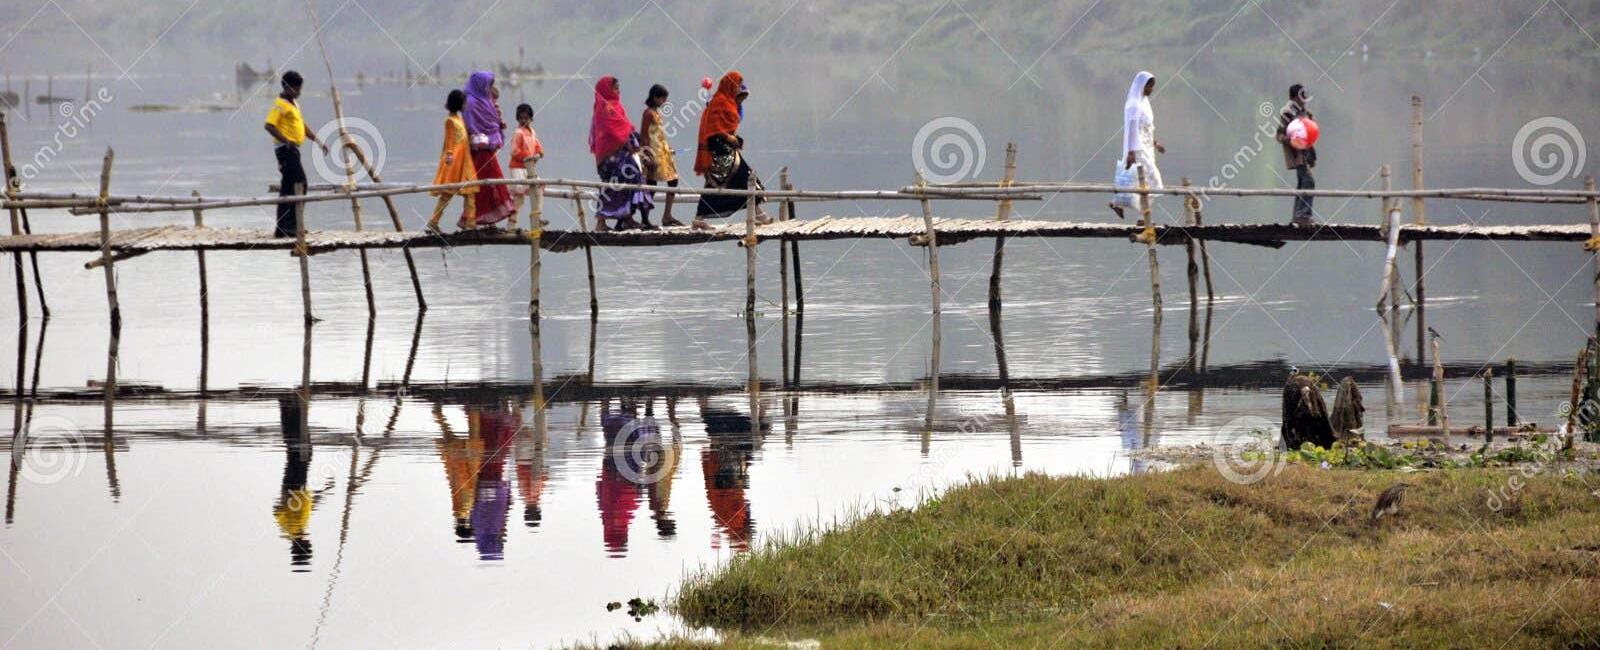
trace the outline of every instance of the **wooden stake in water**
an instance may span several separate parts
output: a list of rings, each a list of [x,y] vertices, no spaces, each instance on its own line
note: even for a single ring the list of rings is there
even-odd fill
[[[760,386],[759,381],[755,316],[757,252],[756,215],[759,208],[758,197],[752,196],[746,200],[745,237],[743,243],[746,255],[746,295],[744,315],[747,338],[748,388],[752,426],[752,434],[760,432]]]
[[[7,199],[13,198],[19,183],[12,164],[9,138],[6,122],[6,111],[0,111],[0,150],[3,154],[4,192]],[[24,270],[21,252],[12,253],[19,319],[25,322],[28,314],[28,305]],[[15,207],[9,207],[10,231],[13,236],[21,234],[21,225],[19,209]]]
[[[1186,269],[1189,297],[1189,327],[1188,331],[1189,347],[1188,365],[1191,371],[1195,370],[1198,359],[1197,350],[1199,332],[1198,311],[1199,307],[1198,290],[1199,267],[1196,260],[1197,249],[1195,240],[1191,237],[1185,236],[1185,249],[1187,261]],[[1196,226],[1197,198],[1190,196],[1182,197],[1184,204],[1184,227]],[[1192,186],[1191,181],[1186,176],[1181,181],[1184,187]]]
[[[199,387],[200,395],[204,397],[208,389],[209,345],[209,312],[208,281],[206,259],[206,252],[202,250],[196,250],[199,282],[199,292],[201,325],[201,361]],[[196,229],[204,228],[203,210],[196,208],[193,212],[193,222]],[[191,192],[197,203],[202,199],[197,189]],[[202,414],[204,407],[204,399],[201,403]]]
[[[1492,381],[1493,373],[1491,368],[1485,368],[1482,375],[1484,394],[1485,434],[1485,448],[1489,444],[1493,442],[1494,433]]]
[[[931,430],[935,416],[941,363],[942,336],[941,277],[939,266],[937,235],[930,200],[925,197],[920,200],[924,220],[931,286],[932,334],[930,361],[930,378],[926,424]],[[917,186],[926,186],[925,180],[919,170],[917,177]]]
[[[988,296],[988,303],[990,311],[999,311],[1002,307],[1002,295],[1001,284],[1005,239],[1004,235],[995,237]],[[1015,143],[1007,143],[1004,176],[1000,186],[1004,188],[1012,186],[1015,182],[1017,147]],[[996,221],[1003,223],[1009,221],[1013,206],[1011,200],[1002,200],[998,202]]]
[[[801,377],[804,305],[804,298],[798,242],[793,240],[788,243],[789,255],[795,302],[794,350],[791,366],[792,377],[790,379],[790,386],[798,386]],[[793,220],[797,218],[795,202],[791,199],[786,199],[785,204],[788,219]],[[783,191],[793,191],[794,187],[785,179],[782,186]]]
[[[1591,227],[1591,243],[1600,244],[1600,201],[1591,195],[1587,202]],[[1600,336],[1600,246],[1596,246],[1595,262],[1596,274],[1594,279],[1596,308],[1596,334]],[[1596,192],[1596,180],[1592,175],[1585,178],[1585,190],[1589,192]]]
[[[1506,408],[1506,419],[1508,427],[1516,427],[1520,420],[1517,410],[1516,400],[1516,359],[1508,358],[1505,365],[1504,373]]]
[[[306,241],[306,231],[304,214],[305,202],[297,202],[295,206],[296,228],[296,239],[295,254],[298,258],[300,274],[304,321],[308,329],[314,321],[309,276],[309,251]],[[295,191],[297,195],[303,195],[305,191],[304,183],[298,184]],[[309,328],[306,336],[309,340]]]
[[[529,245],[529,267],[530,299],[528,309],[531,342],[530,351],[532,365],[533,401],[536,433],[543,433],[545,402],[542,383],[543,375],[541,329],[542,310],[541,291],[542,253],[541,249],[542,229],[541,213],[542,209],[543,187],[534,185],[532,211],[530,219]]]
[[[789,249],[781,239],[778,241],[779,257],[782,339],[782,373],[780,383],[783,387],[788,388],[791,365],[790,350],[789,277]],[[791,217],[789,211],[793,205],[792,201],[784,201],[779,207],[779,222],[788,222]],[[787,190],[789,185],[787,166],[780,169],[780,189]]]
[[[110,319],[111,327],[114,332],[119,332],[121,322],[114,263],[111,251],[110,217],[106,210],[112,164],[114,157],[113,149],[108,148],[103,160],[100,182],[100,249],[103,266],[108,303],[110,310]]]
[[[339,146],[338,154],[345,169],[347,182],[353,191],[356,181],[355,164],[347,148],[355,146],[354,142],[350,137],[343,118],[341,96],[336,86],[330,87],[335,117],[339,132]],[[375,296],[370,271],[368,253],[366,248],[357,250],[362,274],[365,295],[370,319],[376,319]],[[358,199],[351,198],[354,231],[360,232],[364,230],[362,210]],[[330,83],[332,77],[330,63]]]
[[[585,243],[583,247],[586,265],[591,321],[598,320],[598,306],[592,250],[589,237],[585,237]],[[577,187],[572,187],[576,209],[576,217],[581,231],[587,233],[589,229],[587,222],[581,189]],[[591,351],[591,364],[593,355]]]
[[[1414,251],[1415,283],[1414,287],[1417,342],[1419,363],[1426,363],[1424,343],[1426,340],[1424,267],[1424,246],[1421,240],[1413,241]],[[1424,186],[1423,139],[1424,131],[1423,102],[1421,96],[1413,96],[1411,100],[1412,110],[1411,131],[1412,171],[1413,189],[1422,191]],[[1419,196],[1412,198],[1413,223],[1419,226],[1426,225],[1424,198]]]
[[[1160,335],[1163,319],[1163,304],[1156,241],[1153,231],[1152,206],[1154,197],[1148,193],[1140,193],[1142,222],[1145,229],[1142,235],[1147,245],[1148,260],[1150,272],[1153,306],[1153,326],[1150,372],[1148,382],[1147,408],[1153,414],[1153,404],[1159,384]],[[1138,187],[1143,190],[1150,188],[1142,165],[1138,170]]]

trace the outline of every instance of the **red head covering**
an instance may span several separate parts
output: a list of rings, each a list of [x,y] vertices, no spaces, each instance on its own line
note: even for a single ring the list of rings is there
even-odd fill
[[[698,150],[694,170],[698,174],[703,175],[711,166],[711,155],[707,144],[711,137],[719,134],[736,135],[740,122],[739,108],[736,99],[744,87],[742,75],[736,71],[730,71],[722,77],[716,92],[709,102],[702,115],[698,138]]]
[[[626,143],[635,130],[621,101],[615,77],[605,76],[598,81],[595,90],[595,96],[589,143],[591,152],[595,154],[597,162],[602,161],[614,153]]]

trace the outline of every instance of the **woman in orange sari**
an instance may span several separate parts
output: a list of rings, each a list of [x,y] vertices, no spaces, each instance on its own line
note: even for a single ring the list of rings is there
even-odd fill
[[[738,71],[730,71],[722,77],[717,90],[701,116],[695,172],[705,178],[705,188],[713,189],[763,190],[762,183],[741,155],[745,140],[737,134],[742,118],[742,102],[750,95],[741,75]],[[702,230],[711,228],[704,219],[708,217],[728,217],[747,206],[748,196],[701,196],[693,226]],[[772,222],[759,208],[762,199],[757,199],[757,222],[763,224]]]

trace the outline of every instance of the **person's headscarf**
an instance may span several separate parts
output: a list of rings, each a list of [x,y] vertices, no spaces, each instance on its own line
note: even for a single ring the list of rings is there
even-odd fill
[[[1154,125],[1153,111],[1149,99],[1144,93],[1145,87],[1155,76],[1147,71],[1140,71],[1136,75],[1126,97],[1124,109],[1125,113],[1124,120],[1125,126],[1123,154],[1141,149],[1140,130],[1143,124]]]
[[[487,71],[477,71],[472,73],[464,89],[467,99],[463,114],[463,118],[469,134],[488,136],[488,148],[497,150],[503,146],[504,140],[501,115],[490,89],[494,82],[494,73]]]
[[[698,138],[698,149],[694,169],[697,174],[703,175],[711,167],[711,156],[708,144],[711,137],[719,134],[736,135],[741,121],[741,112],[736,98],[744,89],[743,77],[738,71],[730,71],[723,76],[714,95],[708,103],[702,115]]]
[[[611,76],[605,76],[600,79],[596,86],[589,142],[590,151],[595,155],[597,162],[603,161],[625,145],[635,129],[622,103],[615,78]]]

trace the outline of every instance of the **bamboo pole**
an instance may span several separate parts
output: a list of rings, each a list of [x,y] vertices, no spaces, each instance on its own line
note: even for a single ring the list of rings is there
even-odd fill
[[[1147,420],[1147,427],[1152,425],[1154,410],[1154,401],[1159,387],[1160,334],[1164,316],[1156,238],[1150,230],[1153,226],[1152,209],[1153,198],[1147,193],[1141,195],[1141,223],[1145,227],[1147,251],[1151,280],[1153,307],[1152,338],[1150,375],[1148,379],[1146,412]],[[1148,187],[1144,169],[1141,165],[1138,171],[1138,188],[1142,190]],[[1148,428],[1146,432],[1147,438],[1149,434]]]
[[[1600,201],[1591,197],[1588,202],[1588,207],[1591,230],[1591,241],[1600,243]],[[1596,334],[1600,336],[1600,247],[1597,248],[1594,260],[1596,275],[1594,279],[1596,302]],[[1592,191],[1596,190],[1596,179],[1592,175],[1585,178],[1585,190]]]
[[[1199,298],[1198,294],[1199,268],[1196,259],[1197,246],[1194,238],[1186,238],[1184,242],[1187,261],[1186,274],[1189,296],[1189,321],[1188,338],[1190,346],[1187,366],[1192,370],[1197,366],[1197,347],[1199,335]],[[1197,208],[1196,201],[1190,197],[1183,197],[1184,205],[1184,226],[1189,227],[1198,225],[1196,217]],[[1181,184],[1186,187],[1191,186],[1191,181],[1185,176]]]
[[[747,338],[748,392],[753,426],[752,434],[760,432],[760,388],[757,353],[758,349],[755,319],[757,251],[758,240],[755,235],[756,221],[756,213],[759,208],[758,199],[752,196],[745,203],[745,238],[742,243],[746,254],[746,291],[744,316]]]
[[[208,388],[209,346],[209,303],[206,255],[204,250],[196,250],[199,282],[199,293],[201,326],[201,354],[199,388],[202,396],[206,395]],[[195,229],[204,228],[204,218],[202,210],[196,209],[193,213],[193,221]],[[204,418],[204,402],[202,402],[200,417]],[[196,189],[193,194],[197,200],[201,197]]]
[[[592,324],[598,317],[598,306],[595,275],[592,252],[592,238],[586,236],[583,246],[586,266],[589,295],[590,316]],[[581,232],[587,233],[589,230],[582,198],[574,200],[576,208],[576,216]],[[593,363],[593,351],[591,348],[590,359],[591,368]]]
[[[1437,424],[1443,427],[1444,434],[1448,436],[1450,425],[1444,386],[1444,371],[1442,362],[1439,354],[1440,344],[1438,339],[1434,338],[1431,342],[1431,354],[1433,358],[1432,386],[1433,396],[1433,416],[1430,420],[1429,424]]]
[[[104,271],[105,283],[110,314],[110,322],[113,332],[120,331],[121,320],[113,258],[111,252],[110,214],[102,207],[99,218],[100,228],[100,246],[101,258],[105,260]],[[103,159],[100,186],[101,197],[109,194],[110,176],[114,153],[109,146]]]
[[[348,148],[357,146],[349,135],[344,122],[340,92],[335,85],[330,85],[331,96],[336,122],[338,126],[340,142],[340,155],[348,183],[353,187],[356,182],[355,164],[352,160]],[[358,248],[359,262],[362,274],[365,295],[370,319],[376,319],[376,304],[369,263],[368,250]],[[350,199],[355,232],[364,232],[363,216],[359,199]],[[330,77],[330,84],[332,80],[331,65],[329,63]],[[323,52],[326,62],[326,51]]]
[[[1493,373],[1492,368],[1485,368],[1482,374],[1484,393],[1484,408],[1485,420],[1484,429],[1486,433],[1485,448],[1493,442],[1494,433],[1493,412],[1493,395],[1492,391]]]
[[[795,301],[794,351],[792,360],[790,385],[799,386],[801,378],[804,306],[804,297],[798,240],[788,241],[789,254]],[[793,198],[785,200],[788,218],[792,220],[797,217]],[[795,188],[785,178],[781,189],[792,194]]]
[[[1413,189],[1420,192],[1424,185],[1424,132],[1423,99],[1415,94],[1411,99],[1412,114],[1411,125],[1412,175]],[[1426,363],[1424,343],[1426,329],[1425,318],[1424,249],[1423,242],[1418,241],[1414,243],[1415,284],[1414,289],[1416,316],[1416,332],[1419,363]],[[1426,225],[1425,206],[1424,198],[1419,195],[1412,198],[1413,223],[1419,226]]]
[[[1519,423],[1519,415],[1517,411],[1516,401],[1516,359],[1508,358],[1505,364],[1504,373],[1506,408],[1506,421],[1508,426],[1516,427]]]
[[[542,252],[541,248],[542,232],[542,187],[535,187],[533,191],[532,205],[529,223],[529,267],[530,297],[528,309],[531,342],[530,351],[532,369],[532,397],[535,414],[536,433],[543,433],[545,398],[543,390],[543,374],[541,328],[542,313],[541,292]]]
[[[10,143],[6,119],[6,111],[0,111],[0,154],[3,158],[4,192],[7,201],[13,199],[19,189],[20,183],[12,164]],[[25,276],[21,252],[12,253],[19,319],[25,323],[28,316],[28,303]],[[18,207],[9,207],[10,231],[13,236],[21,234],[21,219]],[[37,280],[36,255],[35,257],[35,276]]]
[[[999,311],[1002,307],[1002,273],[1005,239],[1005,236],[996,236],[994,243],[989,284],[988,303],[990,311]],[[1017,147],[1015,143],[1008,143],[1006,148],[1004,173],[1001,188],[1009,187],[1015,180],[1016,169]],[[1003,223],[1009,221],[1012,210],[1012,201],[1002,200],[998,203],[996,220]]]
[[[1158,189],[1118,188],[1109,184],[1084,184],[1080,185],[1017,186],[979,191],[959,188],[904,188],[900,190],[783,191],[719,189],[692,189],[698,195],[747,197],[759,194],[769,200],[851,201],[878,200],[896,201],[929,199],[966,201],[979,200],[1039,200],[1041,194],[1106,193],[1166,194],[1196,196],[1266,197],[1303,195],[1338,198],[1437,198],[1467,200],[1523,200],[1534,203],[1546,202],[1551,198],[1584,200],[1597,194],[1578,190],[1478,188],[1458,188],[1431,190],[1395,190],[1386,194],[1376,190],[1320,190],[1242,189],[1195,187],[1191,188],[1171,187]],[[200,206],[207,210],[292,203],[388,197],[500,185],[557,185],[585,188],[652,191],[659,193],[691,193],[689,189],[647,185],[619,185],[569,179],[489,179],[437,185],[386,185],[381,189],[336,193],[227,199],[208,202]],[[192,202],[189,198],[151,197],[146,203],[163,203],[167,205],[121,205],[137,201],[118,200],[112,213],[155,213],[187,210]],[[91,202],[58,206],[73,207],[73,214],[90,214],[98,211]],[[376,183],[381,183],[358,147],[352,149]]]
[[[427,311],[427,303],[422,289],[412,253],[409,248],[403,248],[402,253],[408,269],[419,311]],[[359,147],[352,146],[348,150],[354,153],[357,159],[362,165],[368,176],[375,183],[382,182],[376,170]],[[400,220],[397,209],[390,195],[383,195],[382,198],[389,214],[395,232],[405,232]],[[351,195],[359,194],[353,191]]]
[[[791,368],[789,295],[790,296],[789,248],[781,239],[778,243],[779,255],[781,313],[782,336],[781,340],[782,356],[782,371],[780,383],[784,388],[788,388]],[[793,203],[786,201],[779,205],[779,222],[788,222],[791,218],[790,211]],[[789,189],[788,166],[780,168],[780,189]],[[788,403],[785,399],[786,411]]]
[[[920,203],[924,219],[931,288],[932,328],[930,362],[930,379],[926,420],[926,427],[932,429],[935,414],[941,365],[942,332],[941,277],[938,256],[937,230],[935,226],[931,203],[927,198],[922,198]],[[924,183],[920,170],[917,174],[918,185]]]
[[[306,231],[304,213],[305,204],[301,203],[295,207],[296,227],[296,246],[295,251],[299,264],[304,321],[308,330],[307,335],[309,339],[309,328],[314,321],[312,306],[309,272],[309,252],[306,243]],[[303,186],[296,188],[297,192],[303,192]]]

